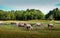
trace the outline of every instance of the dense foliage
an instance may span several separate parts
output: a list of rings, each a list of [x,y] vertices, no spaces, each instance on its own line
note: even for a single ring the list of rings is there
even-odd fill
[[[14,11],[15,10],[7,11],[0,10],[0,20],[41,20],[47,18],[45,19],[52,20],[60,20],[60,10],[57,8],[54,9],[49,11],[49,13],[45,15],[39,10],[33,9],[22,10],[18,10]]]
[[[44,14],[39,10],[32,9],[29,9],[25,10],[19,10],[13,11],[15,10],[7,11],[0,10],[0,20],[27,20],[40,19],[44,19]]]
[[[53,20],[60,20],[60,10],[57,8],[54,9],[48,12],[50,13],[46,14],[46,19]]]

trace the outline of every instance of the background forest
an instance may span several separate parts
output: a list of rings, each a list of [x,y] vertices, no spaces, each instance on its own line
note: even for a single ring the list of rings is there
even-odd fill
[[[15,10],[8,11],[0,10],[0,20],[60,20],[60,10],[57,8],[54,9],[49,11],[48,14],[44,15],[42,12],[42,11],[34,9],[21,10],[19,10],[13,11]]]

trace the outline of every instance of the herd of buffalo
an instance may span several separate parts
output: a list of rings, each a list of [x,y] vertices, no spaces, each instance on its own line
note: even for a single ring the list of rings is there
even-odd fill
[[[27,23],[19,23],[11,22],[12,25],[16,25],[18,27],[23,27],[28,30],[32,30],[33,28],[33,26],[38,26],[38,27],[46,25],[42,23],[36,23],[32,25],[33,24]],[[48,29],[54,29],[54,25],[51,23],[47,25]]]
[[[31,23],[23,23],[17,22],[19,23],[15,22],[11,22],[10,24],[12,25],[16,25],[18,27],[22,27],[28,30],[32,30],[33,28],[33,26],[39,26],[37,27],[45,26],[45,24],[41,23],[29,24]],[[50,29],[54,29],[54,24],[50,23],[48,25],[47,23],[47,28]],[[0,25],[3,25],[5,23],[0,23]]]

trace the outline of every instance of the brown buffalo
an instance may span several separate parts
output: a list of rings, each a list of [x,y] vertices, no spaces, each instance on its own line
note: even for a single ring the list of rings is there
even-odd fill
[[[52,24],[48,24],[48,28],[50,29],[54,29],[54,25]]]

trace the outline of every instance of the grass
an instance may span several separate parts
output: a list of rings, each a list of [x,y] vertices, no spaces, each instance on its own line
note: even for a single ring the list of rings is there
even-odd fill
[[[49,22],[50,21],[47,21],[43,20],[45,21],[40,20],[42,21],[38,20],[32,20],[28,21],[17,21],[20,22],[27,23],[31,23],[33,26],[34,23],[38,23],[37,22],[46,24],[46,26],[44,27],[36,27],[32,26],[35,28],[39,28],[38,29],[30,30],[30,31],[22,29],[24,28],[19,27],[19,28],[15,26],[9,24],[1,25],[0,26],[0,38],[60,38],[60,22],[57,23],[57,22],[54,23],[55,27],[54,25],[55,29],[56,30],[48,30],[47,25]],[[5,21],[3,22],[9,23],[9,21]]]

